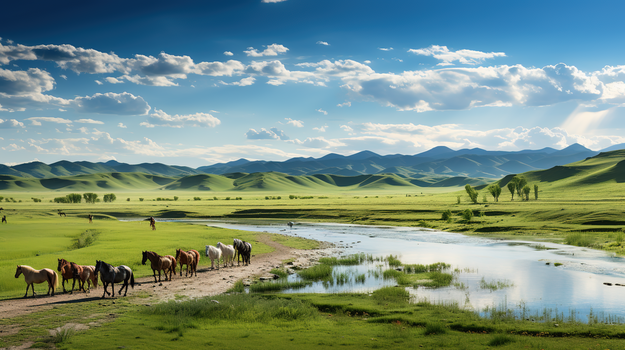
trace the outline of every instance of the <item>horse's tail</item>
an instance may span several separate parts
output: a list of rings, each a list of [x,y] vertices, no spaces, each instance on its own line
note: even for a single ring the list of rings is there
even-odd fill
[[[135,273],[131,272],[130,284],[133,289],[134,289],[134,274]]]
[[[52,269],[53,277],[53,281],[52,285],[53,293],[58,286],[59,282],[59,280],[58,275],[55,270],[54,272]]]

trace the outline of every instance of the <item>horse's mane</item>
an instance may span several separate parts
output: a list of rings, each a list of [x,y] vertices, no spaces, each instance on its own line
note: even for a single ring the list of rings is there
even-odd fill
[[[27,265],[19,265],[23,271],[24,270],[25,270],[33,272],[35,271],[35,269]]]

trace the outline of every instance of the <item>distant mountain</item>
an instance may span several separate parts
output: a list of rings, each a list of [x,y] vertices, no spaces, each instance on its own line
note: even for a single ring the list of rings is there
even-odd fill
[[[364,151],[348,156],[331,153],[319,158],[307,157],[298,157],[283,161],[251,161],[244,159],[204,166],[195,169],[183,166],[173,166],[157,163],[127,164],[112,160],[104,163],[78,162],[61,161],[48,165],[41,162],[31,162],[10,167],[1,165],[0,174],[30,178],[48,178],[86,174],[111,173],[115,172],[126,173],[140,173],[170,177],[179,177],[202,174],[255,173],[277,172],[292,175],[305,175],[330,174],[348,176],[380,174],[398,174],[402,177],[414,178],[418,175],[442,175],[456,177],[489,178],[498,179],[510,174],[534,170],[547,169],[555,166],[568,164],[599,154],[579,144],[574,144],[562,150],[547,148],[539,150],[525,150],[516,152],[498,151],[489,151],[478,148],[454,150],[444,146],[439,146],[416,155],[408,155],[396,154],[383,156],[370,151]]]

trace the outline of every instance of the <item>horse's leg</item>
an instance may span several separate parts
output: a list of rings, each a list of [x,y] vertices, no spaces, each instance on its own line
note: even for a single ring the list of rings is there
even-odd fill
[[[24,296],[25,299],[27,296],[27,294],[31,284],[27,284],[26,292]]]
[[[65,277],[64,276],[62,282],[63,292],[66,293],[66,289],[65,289],[64,285],[66,281]]]
[[[107,285],[108,283],[103,281],[102,283],[103,287],[103,294],[101,298],[105,298],[105,294],[107,293]]]
[[[76,278],[73,278],[73,282],[71,292],[70,290],[70,294],[73,294],[73,292],[76,282]],[[79,289],[80,287],[80,282],[79,284]]]
[[[112,297],[116,296],[114,294],[114,279],[111,283],[112,293]]]
[[[158,272],[159,276],[158,281],[161,282],[161,269],[158,269]]]
[[[155,281],[154,283],[158,282],[157,281],[156,276],[156,270],[153,269],[153,276]],[[159,281],[160,279],[160,270],[159,272]]]

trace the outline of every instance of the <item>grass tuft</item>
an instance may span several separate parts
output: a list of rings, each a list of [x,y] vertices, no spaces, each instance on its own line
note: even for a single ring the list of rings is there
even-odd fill
[[[447,332],[447,328],[442,324],[437,322],[428,322],[425,327],[424,334],[425,335],[437,335],[444,334]]]
[[[319,280],[326,279],[332,276],[333,267],[329,265],[322,264],[316,265],[306,269],[298,271],[298,275],[302,278],[306,280]]]
[[[504,334],[497,334],[488,342],[488,346],[502,346],[511,343],[515,341],[511,336]]]

